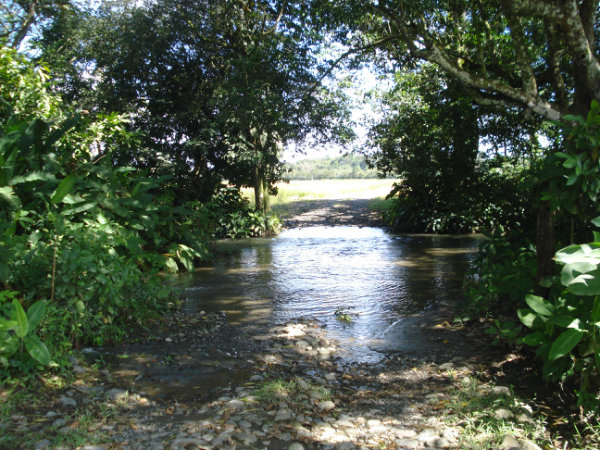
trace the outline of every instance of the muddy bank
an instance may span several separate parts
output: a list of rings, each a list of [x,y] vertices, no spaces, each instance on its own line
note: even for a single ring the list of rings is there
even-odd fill
[[[193,327],[179,327],[175,338],[159,333],[125,348],[127,357],[135,360],[109,370],[96,370],[90,362],[101,357],[92,350],[71,361],[78,379],[68,388],[55,393],[35,409],[27,409],[3,425],[18,437],[11,448],[106,450],[111,449],[132,450],[267,449],[271,450],[362,449],[448,449],[461,448],[461,426],[446,422],[447,407],[457,389],[466,382],[475,384],[479,394],[506,400],[513,395],[508,388],[476,381],[474,375],[482,370],[490,354],[473,344],[468,353],[452,346],[462,339],[477,342],[476,336],[481,330],[454,329],[444,324],[432,327],[431,332],[437,343],[431,347],[453,348],[453,352],[437,353],[420,357],[392,353],[378,364],[341,364],[338,354],[341,344],[331,339],[317,321],[307,319],[275,326],[267,334],[252,337],[253,344],[239,341],[241,356],[247,359],[243,371],[230,366],[232,378],[207,394],[196,392],[193,385],[182,386],[179,395],[153,396],[146,379],[150,380],[161,372],[160,362],[151,360],[159,355],[158,348],[170,349],[196,345],[205,351],[218,344],[225,324],[208,331],[201,340]],[[516,403],[510,411],[497,414],[511,414],[516,423],[531,421],[531,406]],[[168,361],[170,376],[181,370],[187,359],[183,354],[165,351],[174,358]],[[127,383],[126,367],[139,374]],[[19,442],[37,435],[38,440],[19,447]],[[521,442],[523,448],[536,449],[534,442]],[[52,446],[61,442],[79,442],[79,445]],[[198,361],[195,369],[204,370],[203,364]],[[153,345],[156,350],[153,356],[147,352]],[[143,354],[134,354],[136,348],[145,350]]]
[[[341,199],[329,200],[317,200],[297,201],[287,204],[280,210],[285,228],[293,228],[315,226],[333,226],[342,225],[365,226],[382,226],[381,217],[379,213],[371,209],[372,199]]]

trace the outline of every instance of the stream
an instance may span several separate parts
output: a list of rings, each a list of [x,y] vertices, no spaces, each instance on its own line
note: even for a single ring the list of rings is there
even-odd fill
[[[123,385],[152,398],[175,399],[208,397],[219,387],[245,382],[254,361],[263,352],[276,327],[301,320],[315,321],[336,344],[336,363],[340,366],[363,363],[376,364],[395,354],[415,358],[448,357],[449,348],[459,349],[463,342],[450,343],[451,333],[441,337],[435,325],[451,317],[453,307],[460,299],[465,272],[476,251],[480,237],[472,235],[393,235],[380,228],[337,225],[288,229],[272,238],[221,241],[216,243],[215,258],[211,265],[179,276],[176,283],[184,299],[183,308],[170,317],[171,325],[165,330],[148,330],[147,335],[129,346],[108,351],[103,357],[112,365],[111,374]]]
[[[460,298],[465,272],[477,248],[479,237],[471,235],[393,235],[380,228],[347,226],[317,226],[285,230],[276,238],[220,241],[216,249],[218,256],[213,265],[181,276],[179,282],[184,291],[187,311],[226,312],[229,323],[257,333],[271,326],[304,317],[318,320],[342,345],[342,358],[348,362],[378,362],[386,352],[411,351],[428,344],[419,338],[423,312],[440,305],[454,305]]]

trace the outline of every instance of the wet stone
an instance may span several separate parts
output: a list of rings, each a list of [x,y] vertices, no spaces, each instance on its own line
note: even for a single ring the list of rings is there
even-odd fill
[[[59,398],[59,402],[62,407],[69,408],[76,408],[77,404],[76,400],[70,397],[64,396],[63,396]]]
[[[40,441],[35,445],[34,450],[44,450],[49,449],[52,443],[47,439],[45,439]]]
[[[509,388],[505,386],[494,386],[491,390],[491,394],[498,395],[511,396],[511,392]]]

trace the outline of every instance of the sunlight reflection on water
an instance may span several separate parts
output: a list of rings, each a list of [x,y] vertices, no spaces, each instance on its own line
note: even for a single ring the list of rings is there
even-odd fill
[[[220,254],[213,266],[181,277],[180,284],[185,290],[189,309],[212,311],[226,310],[231,322],[264,326],[301,317],[317,318],[338,338],[346,344],[346,357],[352,360],[373,359],[369,347],[385,339],[394,327],[401,327],[405,318],[418,313],[441,301],[453,303],[460,298],[460,290],[467,265],[476,249],[479,238],[472,236],[392,235],[379,228],[339,226],[299,228],[284,231],[276,238],[222,242],[218,247]],[[346,311],[354,318],[350,323],[338,321],[334,312],[339,309]]]

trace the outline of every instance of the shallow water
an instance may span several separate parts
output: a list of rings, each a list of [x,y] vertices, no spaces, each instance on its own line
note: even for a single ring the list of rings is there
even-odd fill
[[[465,271],[477,248],[479,238],[474,236],[408,235],[392,235],[379,228],[345,226],[327,227],[320,226],[285,230],[277,238],[225,241],[217,244],[218,256],[213,265],[181,276],[179,283],[187,300],[186,306],[189,310],[226,311],[231,323],[259,330],[292,319],[303,317],[318,319],[342,343],[343,355],[347,361],[366,362],[380,360],[384,351],[407,349],[415,343],[414,329],[419,327],[417,319],[422,312],[438,304],[452,304],[458,301]],[[335,313],[341,311],[352,317],[350,322],[341,321]]]

